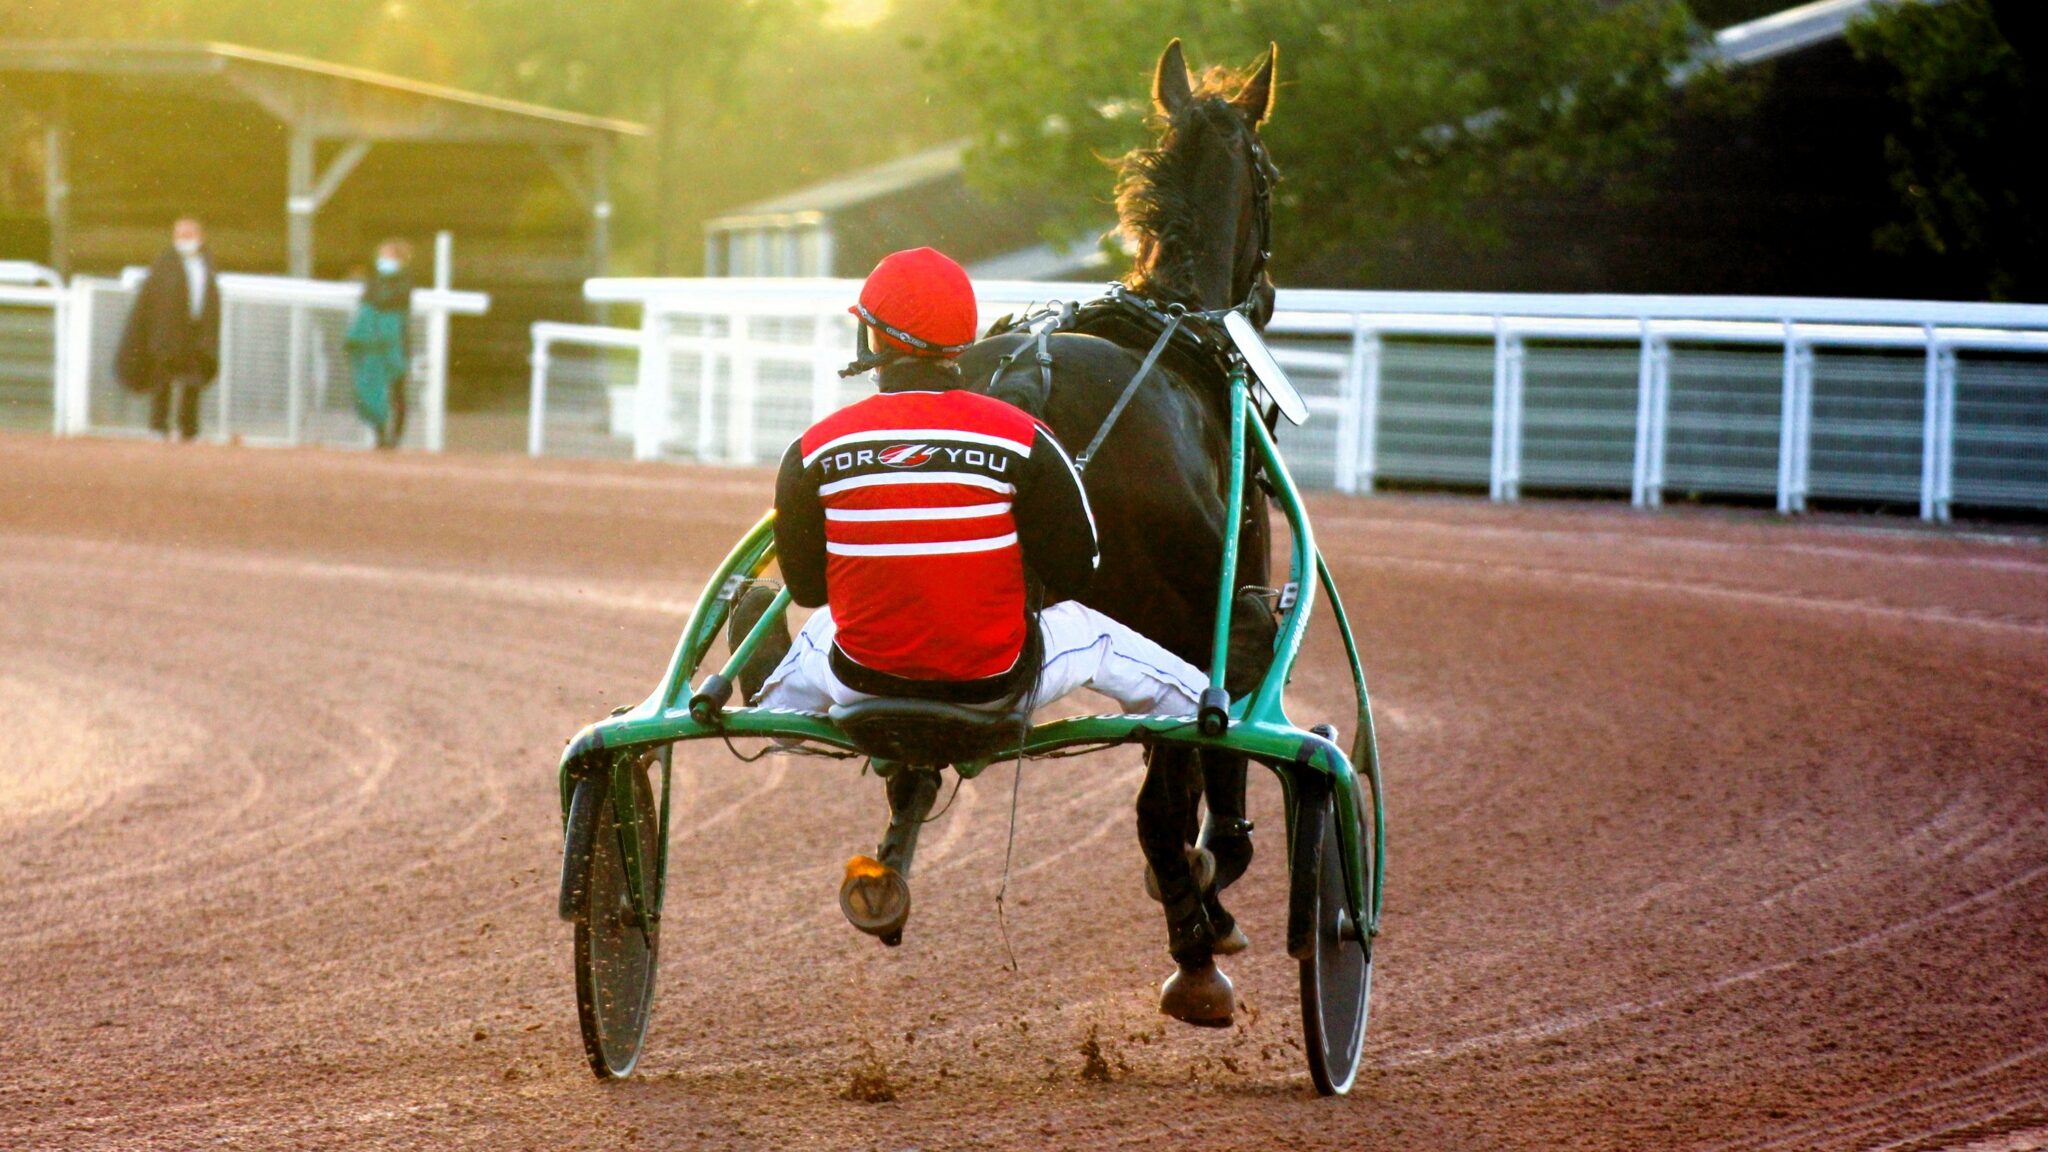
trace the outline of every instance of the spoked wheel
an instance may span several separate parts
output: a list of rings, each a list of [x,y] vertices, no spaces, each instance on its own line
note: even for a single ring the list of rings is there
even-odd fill
[[[1365,932],[1349,915],[1334,805],[1327,782],[1318,777],[1297,789],[1297,818],[1292,866],[1293,904],[1290,929],[1290,951],[1300,961],[1300,989],[1305,1045],[1313,1082],[1321,1095],[1341,1095],[1349,1091],[1358,1067],[1367,1023],[1372,961]],[[1360,837],[1368,868],[1374,859],[1371,843]]]
[[[611,802],[609,772],[578,781],[572,797],[564,862],[572,869],[582,861],[582,883],[570,877],[564,887],[565,903],[574,902],[574,952],[579,1013],[583,1042],[593,1071],[599,1078],[618,1079],[631,1075],[641,1052],[654,994],[659,936],[659,921],[642,925],[633,908],[621,844],[620,807]],[[658,843],[659,818],[648,773],[651,758],[641,760],[630,773],[635,827],[626,834],[637,834],[648,883],[652,887]]]

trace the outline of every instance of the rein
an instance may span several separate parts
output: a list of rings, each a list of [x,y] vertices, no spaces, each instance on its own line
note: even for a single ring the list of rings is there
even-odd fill
[[[1149,374],[1179,328],[1185,312],[1178,304],[1169,306],[1169,319],[1134,375],[1124,389],[1087,446],[1075,459],[1076,472],[1084,473],[1091,459],[1103,443],[1144,380]],[[1041,334],[1041,347],[1044,338]]]

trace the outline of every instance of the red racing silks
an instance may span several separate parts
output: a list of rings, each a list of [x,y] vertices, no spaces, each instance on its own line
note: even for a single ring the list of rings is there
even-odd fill
[[[840,411],[812,428],[801,442],[806,481],[814,484],[825,513],[826,578],[841,651],[863,666],[895,676],[923,680],[965,681],[999,675],[1014,666],[1026,639],[1026,583],[1012,502],[1038,426],[1029,415],[1002,401],[960,390],[879,394]]]

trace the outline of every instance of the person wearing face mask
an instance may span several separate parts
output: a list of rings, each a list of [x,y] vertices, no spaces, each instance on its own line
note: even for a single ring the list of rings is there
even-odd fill
[[[409,369],[409,326],[412,285],[407,269],[412,249],[401,239],[389,239],[379,245],[374,272],[366,280],[360,305],[347,331],[346,342],[354,379],[357,412],[372,431],[378,448],[396,448],[403,435],[407,412],[406,380]]]
[[[205,247],[203,228],[198,220],[186,216],[175,221],[172,246],[154,261],[137,295],[116,358],[116,375],[129,391],[151,396],[151,428],[169,438],[173,435],[188,441],[198,433],[200,392],[214,380],[218,370],[221,305],[214,264]]]

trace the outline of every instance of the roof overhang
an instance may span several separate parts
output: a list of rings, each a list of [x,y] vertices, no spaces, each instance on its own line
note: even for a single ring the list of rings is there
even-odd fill
[[[273,117],[312,136],[392,141],[590,143],[622,136],[645,136],[644,125],[570,112],[287,54],[218,43],[141,43],[106,41],[0,42],[0,73],[18,86],[40,80],[54,84],[70,76],[141,85],[179,81],[217,89],[219,94],[256,104]]]

